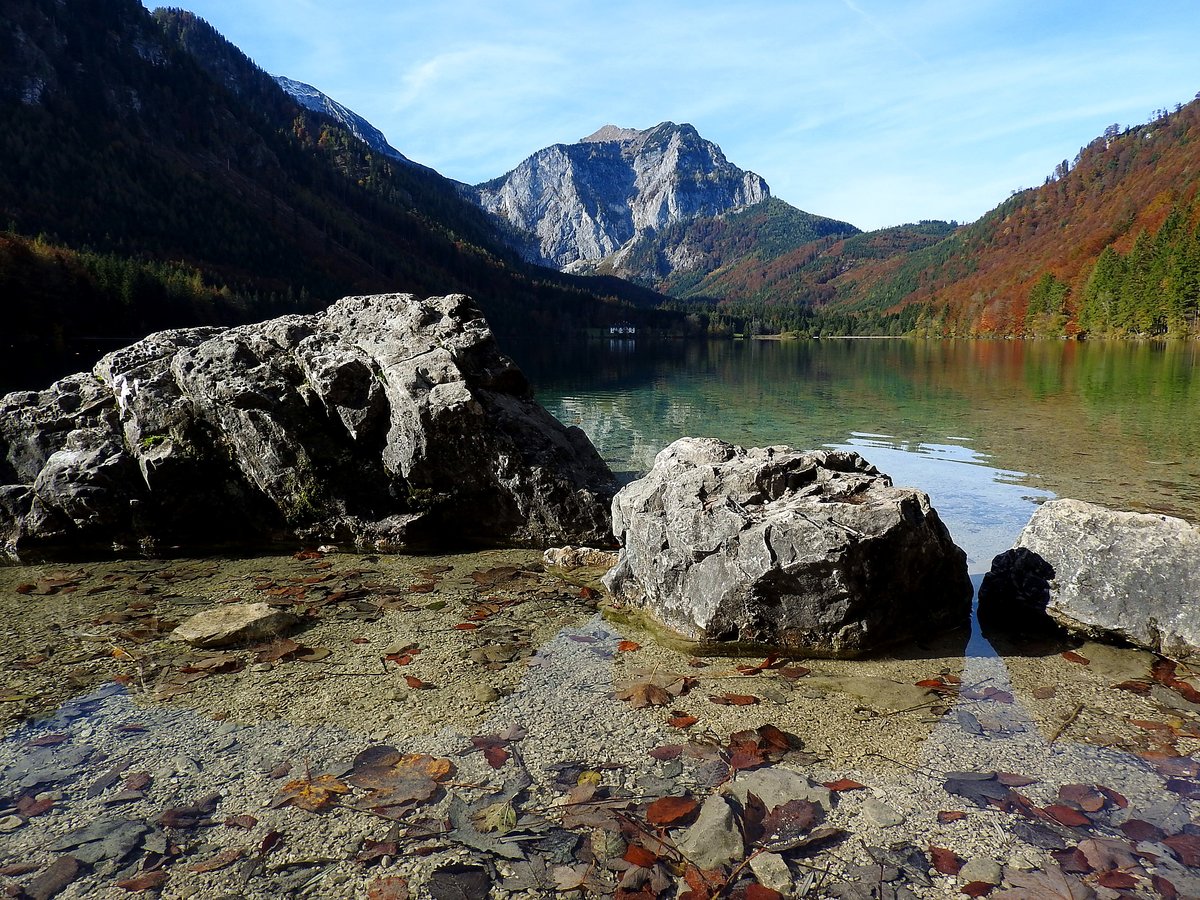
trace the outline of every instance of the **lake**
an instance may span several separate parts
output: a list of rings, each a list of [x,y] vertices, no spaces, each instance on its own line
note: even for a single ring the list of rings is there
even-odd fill
[[[973,629],[916,641],[875,659],[766,661],[690,655],[597,610],[596,571],[562,578],[529,550],[426,557],[341,552],[0,567],[0,613],[6,645],[0,681],[0,869],[37,896],[70,882],[60,897],[108,896],[162,884],[167,897],[501,897],[608,896],[640,866],[671,896],[688,852],[732,839],[738,896],[748,896],[747,872],[792,897],[960,897],[1003,881],[1005,897],[1200,897],[1200,712],[1192,670],[1181,666],[1174,687],[1151,654],[1084,642],[1015,642]],[[1196,346],[827,339],[809,342],[603,343],[510,347],[554,415],[585,430],[624,480],[646,471],[658,451],[681,435],[713,436],[743,444],[854,448],[900,483],[924,488],[967,556],[976,585],[995,554],[1009,547],[1038,503],[1058,495],[1200,519],[1200,386]],[[179,619],[238,597],[291,608],[306,618],[295,640],[246,649],[198,650],[168,639]],[[742,841],[738,824],[752,828],[750,791],[787,831],[772,868]],[[680,827],[701,800],[727,810],[728,824],[693,839]],[[743,790],[745,807],[719,800],[723,790]]]
[[[674,343],[620,340],[593,342],[570,347],[518,346],[513,354],[534,383],[539,400],[562,421],[582,427],[617,472],[644,473],[659,450],[681,436],[709,436],[748,446],[787,444],[804,450],[824,446],[856,449],[898,483],[925,489],[958,543],[968,551],[973,572],[986,571],[992,556],[1009,547],[1039,501],[1056,496],[1087,500],[1122,509],[1168,513],[1200,522],[1200,348],[1195,344],[987,341],[934,341],[836,338],[810,341],[725,341]]]

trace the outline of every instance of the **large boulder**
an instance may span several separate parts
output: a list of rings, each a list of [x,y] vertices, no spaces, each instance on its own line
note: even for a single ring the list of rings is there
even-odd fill
[[[613,531],[623,546],[617,566],[604,579],[617,602],[643,608],[668,627],[691,640],[767,645],[809,655],[856,656],[892,643],[968,623],[972,593],[964,552],[955,545],[923,492],[898,487],[857,454],[831,450],[801,452],[785,447],[745,449],[714,439],[682,438],[659,453],[649,474],[623,488],[613,502]]]
[[[18,392],[0,398],[0,548],[11,556],[146,545],[210,545],[234,541],[332,541],[389,549],[445,543],[541,546],[609,540],[608,502],[615,489],[611,473],[581,430],[563,426],[535,402],[524,375],[498,348],[478,308],[462,294],[422,300],[407,294],[343,298],[321,314],[292,316],[233,329],[201,328],[160,332],[102,358],[91,373],[72,376],[41,392]]]
[[[985,627],[1018,628],[1053,623],[1090,638],[1126,642],[1170,657],[1182,658],[1200,651],[1200,530],[1182,519],[1161,515],[1115,511],[1079,500],[1059,499],[1040,505],[1020,534],[1014,548],[997,556],[981,587],[979,616]]]

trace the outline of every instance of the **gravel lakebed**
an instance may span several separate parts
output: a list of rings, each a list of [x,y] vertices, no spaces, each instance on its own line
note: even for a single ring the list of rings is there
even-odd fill
[[[899,649],[890,658],[844,661],[693,656],[661,645],[646,631],[606,615],[596,571],[547,571],[530,551],[496,551],[438,557],[308,553],[293,556],[117,562],[0,568],[0,604],[6,651],[0,690],[0,883],[13,897],[117,897],[143,892],[168,897],[672,897],[1045,897],[1200,896],[1200,785],[1196,784],[1200,721],[1189,671],[1136,651],[1092,645],[996,645],[996,654],[966,654],[966,634]],[[201,610],[235,600],[269,602],[305,618],[293,640],[231,650],[199,651],[168,637],[176,623]]]

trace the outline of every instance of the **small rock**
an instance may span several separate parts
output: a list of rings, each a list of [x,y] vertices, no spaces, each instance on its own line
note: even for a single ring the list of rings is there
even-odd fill
[[[484,683],[477,683],[471,686],[471,692],[475,699],[482,703],[488,703],[493,702],[499,699],[500,695],[494,686]]]
[[[731,808],[725,797],[713,794],[705,800],[695,823],[690,826],[678,841],[678,846],[681,853],[694,864],[702,869],[716,869],[742,859],[744,855],[744,842]]]
[[[1029,849],[1017,849],[1009,858],[1006,864],[1006,867],[1020,871],[1033,871],[1041,866],[1043,861],[1040,855],[1036,851]]]
[[[876,798],[872,797],[864,802],[861,814],[868,824],[880,828],[886,828],[902,824],[906,820],[902,814],[890,806]]]
[[[407,688],[398,686],[386,691],[384,694],[385,699],[395,702],[404,702],[408,700],[410,692]]]
[[[223,605],[197,614],[186,620],[171,633],[173,637],[199,647],[223,647],[266,640],[288,633],[299,626],[300,619],[289,612],[275,609],[264,603],[238,603]]]
[[[584,567],[609,569],[616,565],[618,558],[618,553],[586,547],[567,546],[559,548],[550,548],[543,552],[543,565],[570,570]]]
[[[831,805],[831,793],[828,788],[814,782],[802,773],[777,767],[739,772],[733,781],[724,787],[724,792],[734,796],[744,805],[748,794],[752,793],[759,797],[769,810],[794,799],[810,800],[828,810]]]
[[[262,662],[264,663],[255,663],[250,667],[250,671],[256,673],[264,673],[272,671],[273,665],[270,663]]]
[[[24,825],[25,821],[20,816],[14,815],[7,815],[0,819],[0,833],[9,833],[15,831]]]
[[[785,896],[790,896],[793,882],[792,872],[783,857],[775,853],[760,853],[750,858],[750,867],[760,884]]]
[[[981,882],[997,885],[1002,882],[1002,868],[998,862],[988,857],[973,857],[964,864],[958,875],[959,879],[964,883]]]

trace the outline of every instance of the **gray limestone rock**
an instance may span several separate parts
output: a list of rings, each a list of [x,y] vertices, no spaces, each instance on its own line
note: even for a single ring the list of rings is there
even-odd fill
[[[581,430],[563,426],[535,402],[525,376],[499,350],[478,308],[462,294],[421,300],[410,294],[346,297],[321,314],[291,316],[233,329],[201,328],[159,332],[101,359],[91,375],[74,375],[41,392],[20,392],[0,398],[0,552],[10,556],[159,545],[218,545],[236,541],[343,542],[388,549],[439,544],[557,545],[568,541],[594,544],[608,541],[608,501],[616,487],[611,474]]]
[[[856,656],[907,638],[922,637],[967,623],[972,592],[963,551],[956,546],[923,492],[897,487],[857,454],[831,450],[804,453],[785,447],[745,449],[712,439],[683,438],[660,452],[650,473],[622,489],[613,502],[613,531],[623,546],[617,566],[604,579],[617,601],[643,609],[688,639],[768,645],[810,655]]]
[[[696,821],[684,831],[677,841],[677,846],[685,858],[702,869],[716,869],[741,860],[745,854],[744,840],[728,800],[723,795],[715,794],[709,796],[702,805]]]
[[[1082,501],[1063,499],[1042,504],[1022,531],[1014,548],[996,557],[980,591],[980,617],[984,624],[1002,627],[1031,624],[1047,618],[1069,630],[1096,639],[1121,641],[1177,659],[1200,650],[1200,530],[1184,520],[1168,516],[1115,511]]]
[[[831,806],[831,790],[811,780],[808,776],[796,771],[776,766],[737,773],[734,779],[724,786],[722,791],[737,798],[744,806],[750,793],[762,800],[768,810],[793,800],[801,799],[813,802],[828,810]]]
[[[298,617],[284,610],[275,609],[265,603],[239,603],[223,605],[198,613],[181,623],[171,634],[175,639],[186,641],[196,647],[226,647],[264,641],[284,635],[296,629],[301,624]]]

